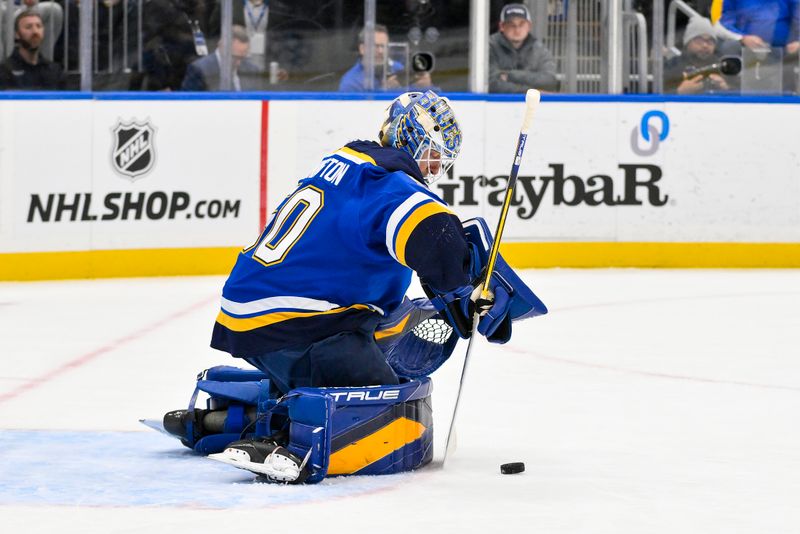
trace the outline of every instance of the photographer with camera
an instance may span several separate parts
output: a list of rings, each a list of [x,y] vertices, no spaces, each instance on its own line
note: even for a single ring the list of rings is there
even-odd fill
[[[387,56],[389,41],[388,27],[381,24],[375,24],[374,47],[375,80],[373,86],[378,91],[393,91],[402,92],[407,90],[401,81],[401,76],[404,72],[405,66],[400,62],[393,60]],[[365,80],[364,55],[366,50],[365,41],[365,33],[363,29],[358,34],[359,42],[358,48],[359,58],[354,66],[344,74],[340,81],[339,90],[345,92],[363,92],[367,90]],[[415,89],[433,88],[430,72],[433,67],[433,57],[429,54],[415,54],[411,62],[413,77],[410,88]]]
[[[683,38],[684,47],[683,54],[666,62],[664,76],[664,88],[665,92],[687,95],[696,94],[730,93],[738,90],[738,81],[731,75],[739,73],[741,62],[733,58],[721,58],[716,49],[717,39],[710,21],[702,17],[693,17],[686,27]]]

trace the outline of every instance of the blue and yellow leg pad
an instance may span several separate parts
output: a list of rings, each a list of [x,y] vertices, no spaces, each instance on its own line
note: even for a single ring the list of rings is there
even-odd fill
[[[430,378],[409,381],[398,385],[337,388],[297,388],[279,398],[270,390],[269,381],[263,373],[224,366],[209,369],[200,374],[189,408],[193,411],[200,390],[208,394],[207,408],[228,410],[223,432],[193,439],[193,429],[188,428],[184,444],[203,454],[221,452],[227,444],[243,437],[254,438],[271,435],[272,419],[276,414],[289,419],[289,442],[286,448],[301,458],[307,458],[312,473],[307,482],[320,482],[325,476],[391,474],[416,469],[430,462],[433,455],[433,425],[431,401],[432,385]],[[252,412],[255,406],[256,420],[248,422],[245,412]]]

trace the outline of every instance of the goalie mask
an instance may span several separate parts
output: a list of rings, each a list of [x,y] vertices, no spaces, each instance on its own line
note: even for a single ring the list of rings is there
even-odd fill
[[[461,148],[462,134],[451,107],[446,99],[429,90],[425,92],[411,92],[405,93],[394,100],[387,109],[380,131],[380,141],[382,145],[397,148],[410,154],[420,166],[426,184],[430,184],[445,174],[455,162]]]

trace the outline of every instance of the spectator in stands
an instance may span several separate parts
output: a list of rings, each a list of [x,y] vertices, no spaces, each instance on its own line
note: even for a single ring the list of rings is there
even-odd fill
[[[180,90],[188,66],[195,59],[208,54],[204,28],[201,22],[204,18],[204,4],[198,0],[149,0],[144,4],[143,23],[143,49],[142,72],[131,80],[131,90],[162,91]]]
[[[14,23],[14,33],[17,45],[10,57],[0,64],[0,90],[59,90],[64,89],[64,80],[63,73],[60,67],[43,57],[39,51],[45,36],[45,29],[41,14],[37,10],[30,9],[20,12],[16,17]]]
[[[522,93],[532,88],[548,91],[558,91],[555,60],[547,48],[538,40],[530,34],[532,23],[529,9],[524,4],[507,4],[502,8],[499,25],[499,31],[490,37],[490,59],[489,88],[491,92],[508,93]]]
[[[94,90],[116,90],[123,91],[129,89],[130,70],[137,66],[139,29],[138,24],[138,0],[101,0],[94,5],[95,24],[93,28],[93,59],[95,68],[92,83]],[[74,73],[79,71],[80,47],[80,0],[64,0],[65,19],[69,22],[64,29],[63,38],[56,43],[54,61],[59,62],[67,72],[69,86],[70,70]]]
[[[233,25],[245,27],[249,39],[250,49],[247,56],[253,64],[257,66],[261,71],[266,71],[268,67],[267,59],[267,27],[269,15],[269,9],[268,2],[264,0],[242,0],[233,3],[232,21]],[[220,33],[221,21],[221,2],[217,0],[209,18],[209,33],[216,36]]]
[[[681,94],[695,94],[729,92],[737,85],[734,78],[715,73],[705,75],[692,73],[695,70],[716,63],[721,59],[716,50],[717,39],[710,21],[703,17],[693,17],[685,28],[683,39],[684,47],[681,55],[670,60],[665,64],[664,83],[665,92]]]
[[[25,0],[18,1],[9,17],[15,19],[22,12],[30,9],[34,9],[39,12],[45,29],[45,37],[40,49],[39,54],[52,61],[55,44],[61,34],[63,27],[63,10],[62,6],[53,1]],[[0,61],[11,54],[14,49],[13,36],[10,30],[12,26],[11,20],[5,19],[6,1],[0,0],[0,42]]]
[[[259,71],[258,67],[247,59],[250,46],[248,33],[245,27],[234,25],[232,29],[232,91],[258,90],[257,77]],[[221,90],[220,84],[221,80],[221,54],[223,50],[221,41],[214,53],[196,60],[188,66],[186,72],[181,89],[185,91],[214,91]]]
[[[783,60],[783,90],[787,91],[796,90],[795,85],[798,75],[798,54],[800,50],[800,0],[715,0],[714,15],[720,15],[717,24],[717,34],[755,52],[760,53],[767,63],[776,63]],[[725,53],[738,53],[737,46],[722,48]]]
[[[800,0],[715,0],[715,5],[711,10],[719,13],[718,27],[725,36],[737,40],[743,46],[754,50],[772,47],[784,48],[788,54],[796,54],[800,48]]]
[[[375,71],[374,90],[383,91],[395,90],[399,93],[403,91],[400,75],[404,72],[404,66],[399,62],[393,60],[386,55],[389,42],[388,27],[376,23],[374,35],[375,46],[374,59]],[[366,91],[365,69],[363,60],[366,50],[364,29],[358,35],[359,42],[358,46],[359,58],[354,66],[344,74],[340,81],[339,90],[349,92],[362,92]],[[429,72],[415,73],[410,89],[432,88],[432,80]]]

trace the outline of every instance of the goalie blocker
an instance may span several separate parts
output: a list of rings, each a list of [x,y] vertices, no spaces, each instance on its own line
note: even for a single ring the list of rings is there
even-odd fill
[[[494,298],[484,305],[478,300],[477,305],[481,310],[477,331],[491,342],[503,344],[511,339],[511,322],[527,318],[546,314],[548,310],[544,304],[520,278],[498,253],[489,287]],[[483,217],[463,221],[464,232],[471,254],[470,277],[472,283],[449,292],[444,292],[422,284],[432,303],[446,321],[453,327],[460,338],[469,338],[472,330],[472,320],[476,304],[475,299],[479,296],[493,240],[490,230]]]

